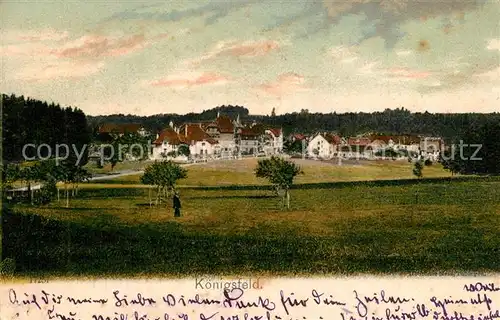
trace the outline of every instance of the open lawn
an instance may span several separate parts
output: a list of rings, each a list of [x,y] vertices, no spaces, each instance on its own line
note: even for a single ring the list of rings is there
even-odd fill
[[[234,274],[250,273],[279,275],[341,273],[463,273],[500,271],[500,180],[492,178],[448,181],[411,181],[398,185],[351,183],[335,183],[319,187],[303,185],[292,191],[291,210],[280,209],[280,201],[270,190],[245,188],[237,190],[211,188],[199,189],[181,189],[182,218],[174,218],[170,202],[149,208],[148,189],[114,187],[81,190],[77,199],[71,199],[70,208],[64,208],[63,201],[40,207],[14,206],[15,214],[8,214],[4,223],[4,255],[15,257],[20,274],[55,275],[122,275],[155,274],[159,275]],[[352,173],[360,180],[364,172],[352,167]],[[200,167],[198,171],[211,170],[210,166]],[[375,165],[370,171],[383,173]],[[193,166],[189,170],[193,180]]]
[[[403,179],[414,178],[412,171],[412,165],[406,161],[343,161],[340,166],[337,161],[328,162],[300,159],[293,159],[302,167],[304,174],[296,178],[296,183],[332,182],[337,181],[356,181],[390,179]],[[179,186],[204,186],[227,185],[261,185],[268,184],[266,180],[255,177],[254,170],[257,164],[257,159],[251,158],[242,160],[220,161],[196,164],[188,166],[188,178],[179,181]],[[107,180],[99,180],[91,182],[97,184],[140,184],[140,178],[142,174],[135,174]],[[444,170],[440,164],[435,164],[424,169],[424,177],[448,177],[452,175]]]
[[[96,162],[91,162],[87,163],[84,167],[86,169],[90,172],[94,174],[107,174],[119,171],[132,170],[142,170],[152,162],[150,161],[124,161],[122,162],[118,162],[112,170],[111,168],[111,164],[107,163],[100,169],[95,163]]]

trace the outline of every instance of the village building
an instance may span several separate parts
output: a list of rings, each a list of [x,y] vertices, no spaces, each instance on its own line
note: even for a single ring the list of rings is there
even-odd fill
[[[262,151],[261,138],[260,132],[255,128],[249,127],[251,128],[244,128],[239,132],[240,142],[239,146],[242,155],[256,155]]]
[[[352,137],[347,139],[347,143],[342,145],[340,149],[339,156],[343,158],[350,159],[370,159],[374,157],[374,151],[371,145],[372,142],[370,138],[366,137]]]
[[[440,157],[441,152],[445,151],[445,147],[443,139],[438,137],[425,137],[421,139],[419,147],[420,157],[424,159],[428,159],[432,161],[438,161]]]
[[[393,136],[383,135],[371,135],[370,138],[372,140],[371,145],[373,151],[375,155],[384,155],[384,152],[390,150],[395,152],[399,154],[399,158],[406,158],[412,153],[417,154],[419,150],[420,146],[420,137],[411,135],[397,135]]]
[[[299,133],[294,133],[289,135],[287,140],[293,143],[294,142],[299,141],[303,141],[307,140],[307,139],[306,135]]]
[[[141,136],[147,136],[149,133],[142,125],[133,123],[129,124],[104,123],[99,126],[97,130],[98,137],[105,141],[107,137],[112,139],[120,137],[128,133],[133,134],[137,134]]]
[[[211,137],[204,131],[201,123],[197,123],[193,124],[184,124],[179,128],[179,132],[183,135],[186,142],[188,143],[191,157],[194,158],[200,158],[205,159],[209,157],[213,157],[219,155],[220,151],[220,147],[218,141]]]
[[[263,139],[264,141],[264,152],[269,155],[270,154],[278,154],[282,153],[283,149],[283,132],[281,128],[270,128],[265,130]]]
[[[175,158],[175,154],[178,153],[179,149],[181,145],[189,146],[188,142],[183,135],[179,134],[179,130],[175,127],[171,127],[161,131],[158,135],[156,139],[153,143],[151,158],[155,160],[162,159],[171,158]]]
[[[308,144],[307,149],[307,153],[310,157],[327,158],[333,157],[337,156],[340,149],[340,145],[342,144],[342,140],[340,136],[334,134],[326,133],[318,133],[312,137]]]

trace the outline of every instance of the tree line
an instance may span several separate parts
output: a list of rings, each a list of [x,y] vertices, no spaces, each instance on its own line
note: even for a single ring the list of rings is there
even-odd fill
[[[147,130],[156,133],[168,126],[169,122],[179,123],[214,120],[218,113],[227,115],[234,119],[239,115],[241,121],[250,123],[254,121],[271,126],[282,127],[286,134],[295,133],[314,133],[318,131],[334,131],[343,136],[352,136],[369,132],[392,135],[419,134],[442,137],[446,140],[452,140],[465,133],[464,128],[481,125],[490,120],[500,121],[500,113],[492,113],[488,114],[472,113],[442,114],[411,112],[405,108],[389,109],[379,112],[366,113],[362,112],[338,113],[311,113],[306,109],[296,112],[278,115],[251,115],[246,107],[238,106],[230,106],[221,106],[206,110],[200,113],[190,113],[182,115],[176,114],[162,114],[147,116],[126,115],[122,114],[103,116],[88,116],[89,123],[93,128],[104,122],[123,123],[141,123]]]
[[[19,162],[25,160],[23,149],[27,158],[48,158],[55,155],[56,145],[67,145],[69,149],[68,158],[76,158],[80,151],[84,152],[81,165],[85,165],[87,152],[84,148],[91,140],[91,132],[88,125],[86,116],[81,109],[69,107],[62,107],[58,104],[43,101],[22,96],[10,95],[3,94],[2,119],[2,158],[4,162]],[[59,148],[61,157],[66,154],[66,148]],[[49,147],[44,146],[39,148],[42,144]],[[26,147],[29,144],[35,145]]]

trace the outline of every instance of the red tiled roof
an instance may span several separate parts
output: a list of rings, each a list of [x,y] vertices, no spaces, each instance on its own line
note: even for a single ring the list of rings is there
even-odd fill
[[[249,137],[254,137],[259,135],[259,132],[253,128],[242,128],[240,132],[241,137],[242,136]]]
[[[391,140],[393,140],[393,142],[395,142],[394,137],[386,135],[372,135],[371,134],[370,139],[374,141],[375,140],[380,140],[386,143],[387,143]]]
[[[324,134],[322,135],[328,143],[333,144],[341,144],[341,137],[337,136],[339,135],[329,134]]]
[[[292,137],[297,140],[304,140],[306,138],[305,135],[296,133],[297,134],[293,134]]]
[[[204,131],[201,125],[202,124],[185,124],[179,130],[180,134],[184,135],[187,141],[191,142],[202,141],[210,138],[208,134]]]
[[[121,133],[119,134],[126,133],[137,133],[141,127],[141,125],[139,124],[121,124],[105,123],[99,126],[99,133]]]
[[[166,141],[171,145],[187,144],[185,137],[177,133],[176,133],[173,129],[169,128],[164,130],[160,133],[158,138],[152,143],[156,145],[160,145],[165,141]]]
[[[419,143],[421,139],[417,136],[409,135],[399,135],[394,136],[382,135],[373,135],[369,137],[373,140],[381,140],[387,143],[391,140],[395,143],[400,144],[406,145]]]
[[[281,134],[281,129],[277,128],[269,128],[268,130],[276,137],[280,136]]]
[[[372,140],[371,144],[374,145],[387,145],[387,142],[381,139],[375,139],[373,140]]]
[[[228,116],[220,116],[216,119],[216,123],[219,129],[219,132],[222,133],[232,133],[234,132],[234,128],[233,124],[231,120]]]
[[[216,123],[211,122],[209,123],[202,123],[202,126],[204,129],[212,127],[218,127]]]
[[[349,138],[348,140],[348,144],[350,145],[354,145],[365,146],[370,145],[371,141],[369,138],[364,137],[362,138]]]

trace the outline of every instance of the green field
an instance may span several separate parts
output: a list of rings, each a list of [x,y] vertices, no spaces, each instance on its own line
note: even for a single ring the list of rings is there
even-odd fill
[[[298,176],[295,180],[297,184],[342,181],[357,181],[414,178],[412,171],[412,165],[406,161],[374,161],[344,162],[340,165],[336,162],[325,162],[297,159],[295,160],[302,168],[305,174]],[[255,177],[253,170],[257,164],[257,158],[196,164],[188,167],[189,171],[188,178],[178,182],[182,186],[249,185],[265,185],[267,181]],[[95,184],[139,184],[141,173],[127,176],[119,177],[105,181],[101,180],[94,181]],[[450,173],[444,170],[440,164],[435,164],[424,169],[424,177],[450,177]]]
[[[188,180],[181,182],[182,218],[174,218],[170,202],[150,207],[147,189],[134,187],[138,177],[130,176],[118,179],[117,184],[99,182],[80,191],[78,198],[71,199],[70,208],[65,208],[63,200],[42,207],[16,206],[8,224],[12,229],[4,250],[16,256],[20,274],[82,276],[104,276],[153,274],[167,276],[202,274],[244,274],[251,273],[276,275],[377,273],[479,273],[500,271],[500,178],[435,179],[383,181],[367,183],[351,180],[373,180],[403,178],[411,178],[411,166],[404,162],[375,163],[370,165],[344,166],[303,162],[305,174],[291,192],[291,210],[283,210],[273,192],[252,174],[252,164],[249,160],[218,165],[214,164],[189,166]],[[438,166],[424,168],[424,175],[428,177],[450,176]]]

